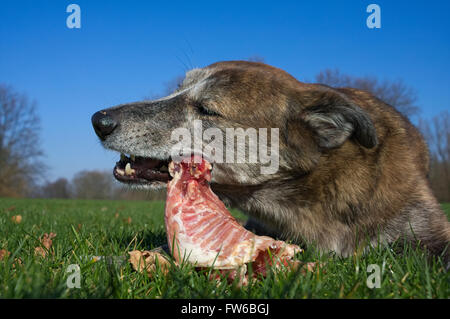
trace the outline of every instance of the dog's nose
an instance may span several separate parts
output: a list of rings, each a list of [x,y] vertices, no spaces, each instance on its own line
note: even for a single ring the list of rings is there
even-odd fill
[[[94,114],[91,119],[92,120],[92,124],[96,133],[101,140],[105,140],[107,136],[111,134],[117,126],[117,121],[110,115],[105,111],[99,111]]]

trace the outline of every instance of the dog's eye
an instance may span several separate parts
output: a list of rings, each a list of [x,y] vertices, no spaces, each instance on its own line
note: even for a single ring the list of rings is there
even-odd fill
[[[196,107],[197,111],[202,115],[211,116],[220,116],[220,114],[205,107],[202,104],[198,103],[197,102]]]

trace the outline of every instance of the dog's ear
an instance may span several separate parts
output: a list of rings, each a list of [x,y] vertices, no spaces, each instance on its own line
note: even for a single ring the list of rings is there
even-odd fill
[[[311,104],[301,111],[300,117],[303,122],[312,130],[318,144],[322,148],[335,148],[340,146],[349,138],[353,138],[361,145],[367,148],[373,148],[377,143],[376,131],[373,123],[368,114],[363,110],[340,94],[333,90],[327,90],[324,92],[319,92],[312,101],[312,106]]]

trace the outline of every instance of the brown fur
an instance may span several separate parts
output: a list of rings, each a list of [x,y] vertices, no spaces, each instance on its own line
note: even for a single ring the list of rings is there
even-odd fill
[[[188,125],[194,118],[201,119],[207,127],[280,128],[280,167],[278,173],[271,176],[259,176],[259,165],[216,164],[213,173],[212,188],[225,201],[251,215],[250,224],[264,227],[282,238],[300,242],[314,243],[325,252],[331,250],[343,255],[350,255],[356,250],[378,242],[387,243],[404,238],[412,242],[418,240],[434,254],[441,254],[450,241],[450,225],[432,194],[426,178],[429,160],[427,146],[416,128],[393,108],[364,91],[348,88],[333,89],[322,85],[301,83],[282,70],[260,63],[232,61],[216,63],[205,68],[191,71],[177,92],[163,100],[128,104],[105,110],[125,124],[115,131],[104,143],[106,147],[143,156],[166,158],[163,151],[151,153],[150,148],[158,149],[170,143],[167,132],[174,128]],[[216,115],[200,115],[197,110],[199,104]],[[135,131],[145,131],[146,139],[135,137]],[[153,125],[142,126],[145,119]],[[124,145],[127,136],[130,145]]]

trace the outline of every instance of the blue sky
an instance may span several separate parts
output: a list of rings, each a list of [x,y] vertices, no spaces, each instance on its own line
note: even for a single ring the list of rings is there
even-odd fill
[[[111,169],[118,157],[116,153],[105,150],[101,147],[91,127],[90,118],[95,111],[117,104],[139,100],[159,93],[164,90],[164,84],[191,67],[201,67],[220,60],[246,59],[255,55],[263,57],[266,63],[282,68],[300,80],[313,80],[318,71],[328,68],[338,68],[343,72],[355,75],[371,75],[390,80],[401,79],[416,90],[423,117],[428,118],[450,107],[450,1],[247,1],[128,1],[0,0],[0,82],[12,85],[17,90],[36,100],[42,120],[42,142],[50,172],[48,178],[52,180],[60,176],[70,178],[81,169]],[[366,8],[371,2],[381,6],[381,29],[368,29],[366,25]],[[66,6],[76,2],[81,8],[81,29],[66,28]]]

